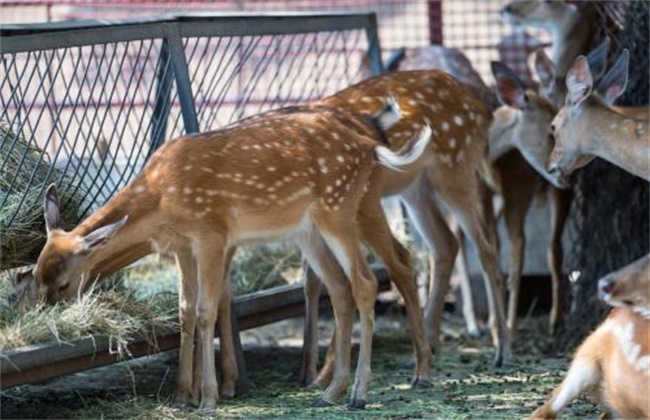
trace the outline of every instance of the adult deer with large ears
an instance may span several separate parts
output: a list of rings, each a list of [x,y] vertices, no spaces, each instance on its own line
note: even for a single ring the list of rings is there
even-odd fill
[[[554,390],[549,400],[532,414],[531,418],[555,419],[561,410],[582,393],[594,388],[600,388],[600,400],[620,418],[650,418],[650,254],[598,280],[599,297],[605,302],[615,307],[600,326],[586,338],[576,352],[566,377],[560,386]]]
[[[556,116],[552,123],[555,141],[555,145],[548,164],[549,172],[566,176],[578,168],[587,164],[595,157],[600,157],[646,180],[650,180],[650,145],[648,119],[640,119],[626,116],[609,107],[608,95],[616,97],[625,90],[627,79],[627,63],[629,59],[629,52],[625,49],[601,83],[601,90],[606,93],[605,99],[593,94],[594,80],[587,59],[583,56],[578,57],[566,78],[567,94],[565,103]],[[624,74],[624,77],[614,77],[609,74]]]
[[[355,407],[364,405],[369,384],[372,334],[377,284],[360,250],[356,217],[364,195],[369,175],[377,163],[395,169],[418,163],[432,132],[424,125],[398,154],[382,146],[383,132],[370,118],[324,106],[304,106],[272,111],[218,131],[181,137],[166,143],[155,153],[135,180],[69,233],[61,229],[55,187],[48,188],[45,201],[47,241],[32,272],[41,296],[50,302],[73,297],[92,279],[90,275],[97,264],[148,242],[154,250],[175,253],[181,273],[179,315],[181,326],[181,344],[177,382],[177,402],[200,398],[202,408],[213,408],[219,399],[213,352],[214,329],[221,302],[230,295],[228,286],[224,284],[225,266],[231,249],[239,244],[288,239],[296,240],[310,264],[325,281],[332,300],[337,324],[333,379],[318,401],[334,401],[346,390],[349,374],[352,324],[356,305],[361,317],[362,340],[350,404]],[[199,371],[192,373],[195,329],[198,333]],[[395,113],[379,111],[384,129],[396,121]],[[331,258],[338,262],[349,282],[343,281],[332,266]],[[381,211],[379,201],[373,204]]]

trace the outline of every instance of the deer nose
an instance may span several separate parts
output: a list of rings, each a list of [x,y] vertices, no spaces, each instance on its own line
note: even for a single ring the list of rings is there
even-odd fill
[[[602,279],[598,281],[598,286],[599,298],[603,299],[613,293],[616,287],[616,282],[613,278],[607,277]]]

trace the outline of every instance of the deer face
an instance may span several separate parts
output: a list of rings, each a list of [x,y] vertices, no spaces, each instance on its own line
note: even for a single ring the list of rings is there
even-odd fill
[[[33,270],[33,274],[38,290],[39,297],[49,303],[73,299],[82,287],[83,274],[87,269],[84,259],[83,245],[69,233],[61,230],[54,230],[49,232],[46,244],[39,257]]]
[[[88,285],[88,274],[92,268],[91,258],[93,253],[108,241],[126,221],[126,218],[110,225],[105,226],[83,236],[73,232],[66,232],[60,228],[60,221],[58,197],[55,185],[51,185],[46,192],[45,203],[45,217],[47,233],[46,243],[32,272],[35,285],[29,286],[35,288],[38,299],[51,303],[72,299]]]
[[[650,311],[650,254],[600,279],[598,283],[598,291],[600,299],[613,306],[626,307],[637,312],[646,312]]]

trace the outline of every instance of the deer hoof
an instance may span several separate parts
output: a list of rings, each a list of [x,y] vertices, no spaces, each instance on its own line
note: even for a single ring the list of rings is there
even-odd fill
[[[364,409],[367,402],[363,399],[351,398],[348,404],[348,407],[352,409]]]
[[[326,400],[322,398],[318,398],[312,402],[311,407],[329,407],[334,405],[334,403]]]
[[[424,389],[429,388],[432,386],[432,382],[427,379],[417,378],[415,379],[414,379],[411,385],[412,389]]]

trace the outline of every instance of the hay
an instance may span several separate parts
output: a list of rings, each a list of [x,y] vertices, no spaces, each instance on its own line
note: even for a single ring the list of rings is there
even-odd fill
[[[177,270],[172,260],[155,256],[151,256],[103,281],[75,302],[58,304],[54,306],[25,309],[20,308],[12,283],[9,278],[15,274],[8,270],[0,276],[0,351],[29,345],[56,341],[66,342],[94,335],[107,336],[117,352],[124,355],[130,341],[136,337],[142,337],[153,344],[157,335],[177,330]],[[299,280],[300,254],[297,247],[271,246],[243,247],[236,255],[232,264],[231,275],[234,295],[240,295],[269,288]]]
[[[26,142],[22,136],[17,135],[4,123],[0,121],[0,163],[2,167],[0,174],[0,270],[21,266],[34,261],[43,245],[45,237],[44,221],[42,215],[42,194],[50,180],[60,180],[61,184],[70,185],[69,178],[60,170],[51,166],[42,151]],[[74,194],[69,189],[62,189],[60,198],[62,203],[62,219],[72,224],[79,219],[78,210],[82,203],[85,192],[83,188],[78,188]]]
[[[25,310],[18,309],[12,300],[13,296],[7,285],[11,282],[3,281],[0,300],[0,351],[46,342],[66,342],[94,335],[99,335],[109,338],[113,351],[123,356],[128,354],[127,344],[136,337],[144,337],[149,343],[154,343],[156,335],[168,333],[178,330],[175,318],[177,297],[171,294],[158,294],[155,299],[137,300],[133,292],[114,283],[93,289],[74,302],[46,307],[41,306]]]

